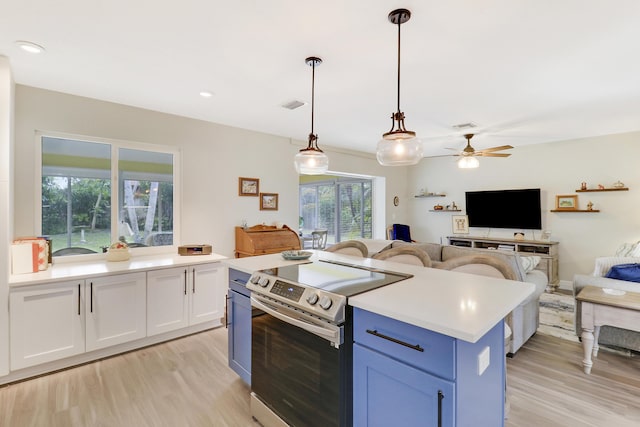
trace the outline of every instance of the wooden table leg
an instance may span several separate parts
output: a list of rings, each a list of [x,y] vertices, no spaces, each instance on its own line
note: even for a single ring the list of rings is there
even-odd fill
[[[593,329],[589,329],[583,328],[581,335],[584,353],[584,357],[583,361],[584,371],[586,374],[590,374],[591,370],[593,364],[591,358],[594,342],[594,338]]]

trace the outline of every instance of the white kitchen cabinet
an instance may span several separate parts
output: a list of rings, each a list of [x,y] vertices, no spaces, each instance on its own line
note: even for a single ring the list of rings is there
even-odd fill
[[[193,325],[209,321],[219,321],[224,315],[224,307],[226,291],[226,278],[225,274],[226,270],[220,263],[213,263],[211,264],[203,264],[190,267],[191,291],[189,304],[190,308],[189,324]]]
[[[103,277],[86,280],[86,351],[91,351],[146,337],[146,273],[140,272]]]
[[[205,264],[151,271],[147,273],[147,334],[150,336],[205,322],[218,320],[223,317],[225,288],[225,268],[219,263]]]
[[[10,336],[11,370],[16,370],[83,353],[85,349],[85,342],[84,317],[85,313],[84,298],[84,280],[79,280],[47,285],[34,286],[12,291],[10,295]]]
[[[188,326],[189,317],[188,313],[189,307],[188,303],[189,298],[187,286],[188,280],[188,267],[180,267],[151,271],[147,273],[147,334],[150,336],[182,328]]]

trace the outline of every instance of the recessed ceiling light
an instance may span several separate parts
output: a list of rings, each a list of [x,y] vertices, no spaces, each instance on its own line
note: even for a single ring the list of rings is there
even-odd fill
[[[205,98],[209,98],[213,96],[213,93],[208,91],[201,91],[199,95]]]
[[[15,42],[21,49],[29,53],[36,54],[41,53],[45,51],[44,47],[41,46],[32,42],[19,40]]]

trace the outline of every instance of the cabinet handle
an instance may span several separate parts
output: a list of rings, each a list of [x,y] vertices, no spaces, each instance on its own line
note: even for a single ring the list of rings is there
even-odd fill
[[[229,316],[228,315],[228,300],[231,298],[227,295],[225,295],[225,327],[227,330],[229,325],[228,320]]]
[[[92,314],[93,310],[93,282],[90,282],[90,311]]]
[[[196,272],[195,268],[193,268],[192,273],[192,293],[196,294],[195,293],[195,280]]]
[[[187,269],[185,269],[184,272],[184,295],[187,295]]]
[[[81,284],[78,284],[78,314],[80,317],[81,313]]]
[[[444,395],[442,391],[440,389],[438,392],[438,421],[437,425],[438,427],[442,427],[442,400],[444,399]]]
[[[420,345],[416,344],[417,345],[410,344],[400,340],[380,333],[376,330],[373,330],[367,329],[366,332],[373,335],[378,337],[407,347],[420,352],[424,352],[424,348],[420,347]]]

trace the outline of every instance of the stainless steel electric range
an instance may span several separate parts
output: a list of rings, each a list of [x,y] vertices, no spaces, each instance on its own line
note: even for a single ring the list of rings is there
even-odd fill
[[[352,395],[351,372],[353,335],[349,297],[412,277],[411,275],[332,261],[321,260],[255,272],[246,285],[252,291],[251,300],[254,313],[252,319],[252,384],[251,407],[253,417],[266,427],[302,426],[307,427],[348,426],[352,424]]]

